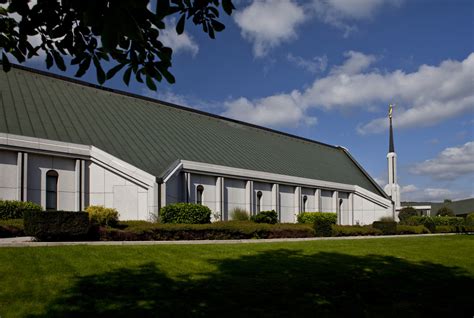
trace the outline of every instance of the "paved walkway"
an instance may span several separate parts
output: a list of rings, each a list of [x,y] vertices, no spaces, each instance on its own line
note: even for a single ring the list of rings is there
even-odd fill
[[[231,244],[266,243],[289,242],[319,241],[326,240],[349,240],[372,239],[399,238],[424,237],[454,235],[462,235],[464,234],[450,233],[437,233],[435,234],[396,235],[376,236],[363,236],[341,237],[326,237],[304,238],[292,238],[270,239],[253,239],[231,240],[212,240],[170,241],[92,241],[70,242],[35,242],[32,237],[21,237],[0,239],[0,247],[34,247],[57,246],[90,245],[95,246],[99,246],[103,245],[108,246],[116,245],[120,246],[141,245],[191,245],[214,244]]]

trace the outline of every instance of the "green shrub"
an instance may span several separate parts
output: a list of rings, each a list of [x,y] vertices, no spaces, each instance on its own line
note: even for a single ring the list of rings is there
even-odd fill
[[[171,204],[164,207],[160,210],[160,219],[162,223],[185,224],[201,224],[210,223],[211,210],[206,206],[198,204],[188,203],[177,203],[175,204]]]
[[[431,233],[435,233],[436,224],[434,220],[434,218],[427,216],[413,216],[409,218],[405,222],[406,225],[422,225],[426,227]]]
[[[422,225],[402,225],[398,224],[397,226],[396,233],[399,234],[425,234],[430,233],[428,229]]]
[[[324,217],[329,217],[333,219],[334,221],[334,225],[337,221],[337,215],[336,213],[326,212],[304,212],[299,214],[297,218],[298,222],[299,223],[314,224],[317,218]]]
[[[462,232],[462,228],[457,226],[447,225],[440,225],[435,227],[435,233],[451,233]]]
[[[256,223],[261,223],[276,224],[278,221],[278,215],[276,211],[272,210],[270,211],[262,211],[255,215],[251,216],[250,220]]]
[[[474,212],[472,213],[470,213],[466,216],[465,223],[466,226],[474,226]]]
[[[213,240],[236,239],[261,239],[284,238],[303,238],[314,237],[314,231],[310,225],[302,224],[273,224],[257,223],[246,221],[215,222],[210,224],[160,224],[142,221],[123,221],[118,224],[119,229],[113,228],[101,228],[100,233],[101,239],[106,240]]]
[[[393,221],[377,221],[373,222],[372,227],[376,229],[379,229],[385,235],[392,235],[397,233],[397,224],[396,222],[392,220]]]
[[[87,238],[89,227],[89,217],[88,213],[84,212],[52,211],[41,213],[30,211],[24,211],[24,225],[25,235],[32,236],[41,241],[72,240],[79,240]]]
[[[384,216],[386,217],[381,217],[379,220],[379,221],[384,222],[395,222],[394,218],[390,216]]]
[[[440,216],[437,216],[433,217],[433,221],[434,221],[436,226],[442,225],[446,225],[457,226],[464,225],[465,222],[463,218],[462,217],[458,217]]]
[[[314,227],[316,236],[326,237],[332,235],[332,228],[331,226],[336,224],[337,220],[337,215],[334,213],[315,213],[314,218]]]
[[[235,208],[231,213],[231,219],[237,221],[247,221],[250,219],[249,214],[248,212],[243,209],[239,208]]]
[[[414,216],[418,216],[418,213],[416,209],[410,206],[409,206],[401,209],[398,215],[399,220],[400,218],[400,223],[402,223],[406,222],[409,218]]]
[[[13,200],[0,200],[0,219],[6,220],[7,219],[19,219],[23,218],[23,211],[30,211],[41,212],[43,207],[35,203],[31,202],[25,202]]]
[[[103,206],[95,205],[90,205],[84,211],[88,213],[91,223],[94,224],[106,226],[112,226],[116,225],[119,219],[119,214],[117,210],[112,208],[107,208]]]
[[[443,216],[454,217],[455,215],[453,211],[453,210],[446,206],[442,206],[444,207],[439,208],[436,215],[439,216]]]
[[[0,220],[0,238],[15,237],[20,236],[24,236],[24,230],[23,219],[10,219],[6,220]]]
[[[335,237],[344,236],[362,236],[381,235],[383,234],[381,230],[373,228],[374,227],[368,226],[360,226],[356,225],[352,226],[332,225],[332,236],[337,236]]]

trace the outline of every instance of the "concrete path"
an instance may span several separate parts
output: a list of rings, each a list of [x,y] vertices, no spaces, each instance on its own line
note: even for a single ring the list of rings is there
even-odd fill
[[[254,239],[232,240],[212,240],[170,241],[92,241],[70,242],[35,242],[32,237],[21,237],[0,239],[0,247],[34,247],[57,246],[92,245],[90,246],[111,246],[154,245],[191,245],[214,244],[231,244],[266,243],[289,242],[321,241],[326,240],[349,240],[372,239],[400,238],[424,237],[454,235],[464,235],[466,234],[448,233],[437,233],[435,234],[396,235],[376,236],[363,236],[341,237],[326,237],[304,238],[292,238],[270,239]]]

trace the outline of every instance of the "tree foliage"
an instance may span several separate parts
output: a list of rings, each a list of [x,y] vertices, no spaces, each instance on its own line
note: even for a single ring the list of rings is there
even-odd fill
[[[75,77],[82,77],[91,66],[95,67],[97,79],[100,84],[115,76],[120,70],[125,69],[122,80],[128,85],[132,76],[140,83],[145,82],[150,89],[156,90],[155,81],[160,82],[163,78],[171,84],[176,80],[169,70],[172,64],[172,49],[163,45],[160,39],[160,32],[166,28],[166,18],[173,15],[180,15],[175,28],[178,34],[183,34],[187,20],[200,27],[210,38],[215,39],[215,33],[224,30],[225,25],[218,21],[221,9],[230,16],[235,8],[230,0],[157,0],[155,10],[149,9],[149,0],[38,0],[36,4],[27,0],[0,0],[0,45],[2,52],[2,62],[4,71],[9,71],[11,65],[6,53],[12,54],[20,64],[37,55],[41,49],[46,53],[45,61],[48,69],[55,65],[64,72],[67,67],[63,56],[71,56],[71,65],[77,67]],[[110,61],[112,67],[106,72],[102,65],[104,61]],[[39,40],[39,44],[31,40],[33,36]],[[15,19],[14,13],[21,17]]]
[[[455,214],[452,209],[446,206],[442,206],[444,207],[439,208],[437,212],[437,216],[455,216]]]

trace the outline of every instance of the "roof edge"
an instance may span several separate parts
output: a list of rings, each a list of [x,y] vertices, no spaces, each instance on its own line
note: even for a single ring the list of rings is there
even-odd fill
[[[120,95],[160,104],[160,105],[202,115],[207,116],[226,121],[239,124],[257,129],[259,129],[292,138],[336,149],[340,146],[331,145],[326,143],[303,137],[258,125],[230,118],[218,115],[200,110],[176,104],[129,92],[98,85],[70,77],[28,67],[12,63],[10,67],[17,69],[53,78],[76,84],[101,90],[113,93]],[[3,66],[0,65],[3,71]]]
[[[383,197],[392,201],[393,202],[391,199],[385,192],[381,187],[370,175],[357,161],[350,153],[347,148],[338,145],[338,149],[342,150],[348,157],[357,167],[369,180],[375,187]]]

